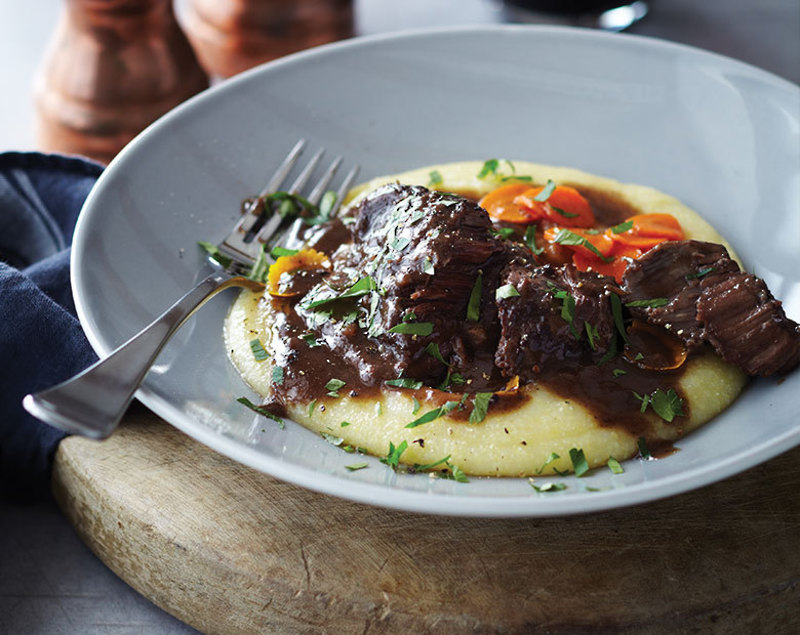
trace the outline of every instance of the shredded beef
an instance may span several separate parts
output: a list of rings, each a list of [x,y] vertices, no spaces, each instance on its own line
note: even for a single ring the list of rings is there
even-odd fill
[[[698,318],[705,326],[708,340],[725,360],[740,367],[749,374],[763,376],[788,372],[800,364],[800,325],[787,318],[780,302],[773,298],[762,279],[740,272],[726,277],[704,288],[698,303]]]
[[[615,286],[610,279],[588,272],[581,272],[570,265],[556,267],[549,265],[533,268],[514,263],[504,271],[500,285],[512,285],[519,294],[497,300],[501,334],[495,356],[495,363],[507,377],[519,376],[522,381],[532,381],[552,362],[586,355],[588,347],[598,354],[605,353],[614,337],[614,325],[609,298]],[[564,307],[567,297],[574,299],[574,310],[565,312]],[[587,332],[587,323],[592,333],[591,340]]]
[[[626,315],[670,332],[691,351],[709,343],[725,359],[756,375],[788,371],[800,361],[800,327],[787,317],[761,280],[741,273],[723,246],[695,240],[662,243],[629,266],[619,287],[612,278],[578,270],[572,265],[537,265],[529,247],[497,236],[487,212],[469,199],[416,186],[389,184],[370,193],[349,215],[347,222],[335,221],[313,235],[314,245],[340,244],[331,256],[332,270],[298,303],[297,314],[304,322],[302,330],[315,332],[323,344],[348,363],[366,387],[403,376],[435,386],[458,380],[465,391],[478,386],[494,389],[516,375],[523,383],[537,380],[564,363],[593,365],[619,351],[611,300],[621,296],[621,304],[658,299],[661,306],[626,307]],[[307,306],[320,298],[335,298],[366,277],[376,286],[367,292],[326,306],[323,312]],[[431,326],[431,333],[401,332],[413,323]],[[470,300],[474,293],[480,298],[477,315],[469,315]],[[509,285],[516,291],[497,295],[497,289]]]
[[[369,385],[400,377],[413,377],[435,386],[449,374],[469,379],[475,377],[484,383],[495,371],[491,360],[499,334],[494,296],[501,270],[511,261],[534,263],[531,251],[494,236],[488,213],[468,199],[415,186],[389,184],[368,195],[354,211],[351,240],[332,255],[332,272],[325,284],[340,292],[355,280],[367,275],[373,278],[381,296],[370,312],[371,296],[364,296],[360,303],[363,313],[372,315],[366,329],[332,320],[317,327],[328,345],[335,348],[359,370],[362,380]],[[413,322],[434,324],[432,336],[391,333],[390,329]],[[467,320],[467,312],[471,294],[476,287],[480,294],[478,320]],[[427,346],[434,341],[443,363]]]
[[[699,348],[705,341],[704,325],[697,319],[697,303],[702,290],[702,279],[711,273],[720,277],[738,269],[738,265],[730,259],[724,246],[701,241],[670,241],[658,245],[630,264],[623,277],[622,284],[625,303],[664,298],[670,301],[664,306],[630,308],[634,316],[666,329],[681,340],[691,349]]]
[[[396,298],[395,306],[383,316],[387,329],[397,323],[405,312],[413,310],[419,320],[438,319],[445,315],[463,320],[472,289],[480,271],[488,289],[508,257],[504,243],[491,233],[492,224],[487,213],[475,203],[464,198],[430,191],[425,188],[392,184],[380,189],[364,201],[358,210],[350,259],[357,258],[360,267],[369,270],[388,297]]]
[[[765,375],[788,372],[800,363],[800,326],[786,317],[780,302],[774,299],[762,280],[741,272],[737,263],[731,259],[723,246],[701,241],[677,241],[662,243],[631,264],[623,277],[622,286],[626,302],[665,298],[669,301],[665,306],[630,308],[632,315],[663,328],[680,338],[691,350],[709,342],[721,357],[753,375]]]

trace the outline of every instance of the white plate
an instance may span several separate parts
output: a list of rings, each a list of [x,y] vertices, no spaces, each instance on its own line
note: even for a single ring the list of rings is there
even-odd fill
[[[74,292],[81,321],[94,348],[102,356],[132,335],[198,280],[207,267],[196,242],[221,238],[237,215],[241,199],[256,192],[296,138],[305,137],[361,165],[364,179],[440,162],[497,157],[571,166],[620,180],[650,185],[676,196],[707,218],[730,240],[750,269],[762,276],[796,321],[800,316],[800,90],[796,86],[750,66],[698,50],[646,38],[562,28],[503,26],[429,31],[347,41],[273,62],[209,90],[162,118],[131,143],[106,170],[87,201],[76,230],[72,267]],[[582,513],[644,502],[705,485],[768,459],[800,443],[796,405],[800,376],[752,382],[741,399],[713,422],[678,443],[679,452],[658,461],[628,460],[621,476],[602,468],[583,478],[568,477],[562,492],[537,494],[525,479],[472,479],[467,485],[420,475],[399,475],[370,457],[368,470],[347,471],[354,458],[294,423],[282,430],[236,403],[237,396],[255,397],[228,362],[221,340],[221,323],[233,294],[215,299],[184,327],[163,352],[137,398],[187,434],[242,463],[305,487],[362,502],[428,513],[485,516],[532,516]]]

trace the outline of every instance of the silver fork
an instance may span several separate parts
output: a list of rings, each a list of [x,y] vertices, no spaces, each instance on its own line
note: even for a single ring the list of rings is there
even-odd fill
[[[272,213],[257,201],[277,191],[292,170],[305,146],[305,140],[301,139],[292,149],[272,176],[254,204],[249,206],[230,232],[216,247],[230,262],[223,266],[212,258],[208,259],[216,270],[200,282],[153,322],[106,357],[72,378],[54,387],[25,397],[22,403],[27,411],[36,417],[65,431],[97,439],[106,438],[113,432],[160,351],[173,333],[204,303],[219,292],[230,287],[263,288],[261,284],[245,277],[266,244],[271,244],[283,235],[279,230],[286,221],[279,213]],[[319,204],[342,161],[338,156],[326,170],[306,198],[313,205]],[[287,191],[296,196],[308,183],[323,154],[322,148],[311,159]],[[330,214],[334,215],[356,176],[358,168],[354,167],[348,172],[339,188]]]

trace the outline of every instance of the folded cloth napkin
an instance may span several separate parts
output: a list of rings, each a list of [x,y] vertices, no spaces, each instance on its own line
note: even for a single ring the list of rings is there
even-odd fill
[[[85,198],[102,170],[102,166],[82,159],[54,155],[9,152],[0,154],[0,497],[17,499],[41,498],[47,495],[53,455],[64,433],[33,418],[22,408],[21,401],[26,394],[54,385],[90,365],[97,358],[85,337],[76,315],[71,291],[69,273],[70,246],[77,217]]]

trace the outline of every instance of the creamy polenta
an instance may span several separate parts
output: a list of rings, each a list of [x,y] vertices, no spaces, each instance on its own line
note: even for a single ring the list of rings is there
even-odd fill
[[[686,414],[667,421],[651,408],[642,415],[645,424],[634,430],[599,421],[591,407],[561,395],[534,381],[516,387],[513,398],[501,394],[481,419],[472,421],[456,407],[449,412],[445,404],[460,401],[463,393],[426,387],[383,386],[351,396],[349,386],[311,399],[284,402],[285,414],[299,424],[378,457],[386,457],[390,447],[403,449],[398,461],[409,466],[434,464],[447,457],[445,465],[454,466],[467,474],[516,477],[572,471],[570,450],[581,449],[589,467],[604,466],[611,456],[621,461],[638,454],[642,438],[650,446],[675,440],[716,416],[735,399],[745,384],[746,375],[707,348],[687,358],[678,383]],[[680,224],[687,238],[718,243],[730,248],[712,226],[676,199],[646,186],[624,184],[571,169],[515,161],[511,164],[500,162],[494,172],[479,178],[484,162],[469,162],[433,166],[370,181],[352,190],[346,202],[353,207],[382,184],[395,182],[479,197],[494,189],[507,177],[528,176],[541,185],[549,181],[606,197],[635,214],[659,213],[672,215]],[[282,346],[276,328],[276,306],[267,295],[245,290],[233,304],[224,326],[224,338],[232,361],[248,384],[267,400],[274,389],[274,352]],[[259,360],[254,356],[252,343],[255,339],[271,357]],[[408,427],[430,412],[441,414],[423,423]],[[329,369],[321,366],[317,372],[328,378]]]

